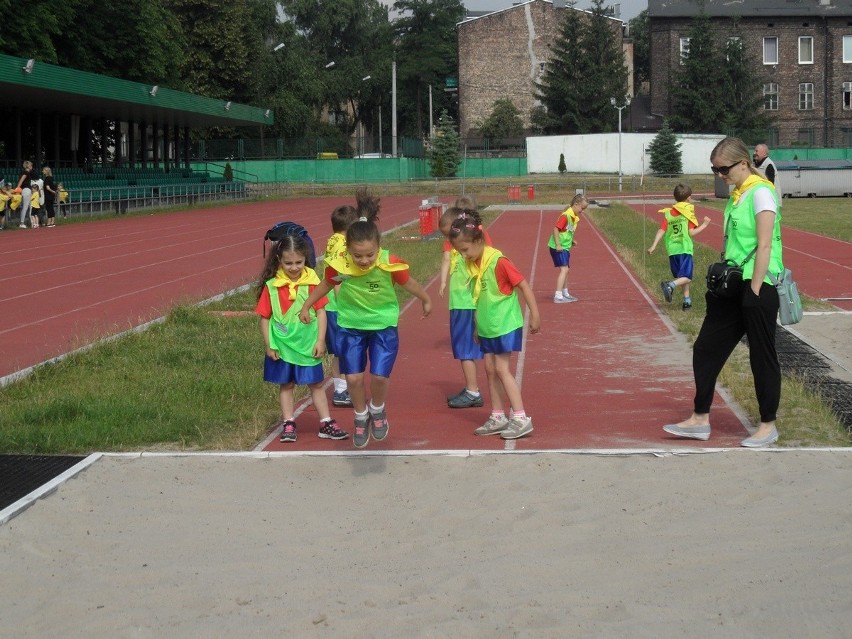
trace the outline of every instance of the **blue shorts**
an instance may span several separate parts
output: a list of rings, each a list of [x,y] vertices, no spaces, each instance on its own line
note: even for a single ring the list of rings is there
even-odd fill
[[[325,376],[322,363],[311,366],[301,366],[289,363],[282,359],[274,360],[267,355],[264,361],[264,381],[272,383],[285,385],[292,383],[303,385],[309,385],[319,383],[323,381]]]
[[[493,338],[488,338],[480,337],[480,347],[483,353],[501,354],[515,352],[520,352],[522,349],[523,327],[519,327],[513,331],[504,335]]]
[[[475,340],[475,309],[450,309],[450,332],[453,357],[458,360],[479,360],[483,358],[483,354],[479,345]]]
[[[339,327],[339,336],[338,345],[340,349],[340,370],[342,374],[357,374],[365,372],[368,354],[370,363],[370,374],[385,377],[390,377],[398,352],[399,344],[398,328],[393,326],[373,331]]]
[[[552,260],[555,267],[570,267],[570,251],[568,250],[557,251],[557,250],[553,248],[549,248]]]
[[[326,311],[327,325],[325,339],[326,349],[328,354],[335,356],[339,355],[339,348],[337,347],[339,336],[339,327],[337,321],[338,315],[337,311]]]
[[[678,254],[669,256],[670,267],[672,274],[675,278],[685,277],[691,280],[693,277],[694,264],[693,266],[693,256],[689,254]]]

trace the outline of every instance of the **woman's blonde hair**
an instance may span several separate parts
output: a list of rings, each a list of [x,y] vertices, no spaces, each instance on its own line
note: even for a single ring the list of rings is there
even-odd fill
[[[712,163],[715,158],[722,158],[726,165],[746,161],[749,169],[752,174],[761,175],[753,165],[751,153],[749,149],[741,139],[734,137],[726,137],[717,144],[711,153],[710,159]]]
[[[43,174],[49,177],[53,176],[51,167],[45,166],[42,170]]]

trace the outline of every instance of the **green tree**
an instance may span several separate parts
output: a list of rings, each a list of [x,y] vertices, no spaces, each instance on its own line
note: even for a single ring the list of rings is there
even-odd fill
[[[629,21],[629,34],[633,41],[634,84],[639,87],[644,82],[650,81],[650,29],[647,8]]]
[[[755,77],[748,59],[752,58],[744,48],[744,39],[739,31],[739,25],[735,23],[735,36],[727,39],[724,51],[726,63],[723,68],[723,79],[722,90],[718,92],[720,113],[719,118],[723,125],[723,131],[741,138],[750,144],[765,141],[767,128],[773,123],[769,113],[763,107],[763,97],[761,84]]]
[[[523,135],[523,123],[520,117],[520,113],[517,108],[511,100],[507,98],[502,98],[495,101],[491,112],[479,125],[480,133],[482,137],[493,139],[497,139],[509,137],[518,137]]]
[[[614,29],[621,25],[611,19],[611,8],[603,6],[603,0],[593,0],[590,18],[585,24],[581,32],[580,47],[586,61],[582,86],[583,99],[579,102],[581,133],[614,130],[618,115],[609,102],[613,96],[618,100],[627,95],[627,72],[624,62],[624,55]]]
[[[52,63],[60,63],[53,40],[63,31],[63,25],[72,23],[78,12],[79,0],[68,0],[64,2],[39,2],[23,3],[4,0],[0,2],[0,23],[3,27],[0,31],[0,52],[9,55],[24,57]]]
[[[397,50],[398,80],[401,94],[398,99],[400,131],[407,135],[423,137],[429,122],[428,111],[428,98],[429,86],[433,87],[433,108],[440,113],[446,109],[449,115],[457,116],[458,108],[455,96],[443,91],[446,78],[457,75],[458,63],[456,25],[465,17],[465,8],[460,0],[397,0],[392,7],[401,15],[393,24],[398,40]]]
[[[660,130],[650,144],[648,150],[650,154],[650,168],[656,175],[678,175],[682,173],[682,164],[681,145],[678,141],[676,136],[666,120]]]
[[[315,82],[321,93],[314,105],[318,112],[324,108],[331,112],[337,127],[347,135],[355,131],[356,125],[374,110],[374,104],[385,92],[390,93],[390,69],[392,38],[392,27],[388,19],[388,8],[376,0],[284,0],[280,4],[289,20],[306,43],[307,55],[317,72]],[[369,75],[372,79],[367,83],[362,79]]]
[[[182,88],[180,70],[185,48],[182,27],[170,9],[166,8],[161,0],[117,0],[107,3],[90,0],[77,0],[75,14],[64,29],[53,38],[61,65],[133,81],[164,85],[177,89]]]
[[[718,133],[723,112],[721,105],[724,98],[724,83],[723,70],[727,63],[715,44],[709,17],[702,10],[692,21],[686,37],[689,38],[688,50],[684,52],[681,63],[671,77],[669,88],[672,101],[672,114],[670,118],[670,124],[674,131],[686,131],[698,133]]]
[[[446,110],[442,110],[435,133],[432,139],[429,155],[432,177],[454,177],[461,161],[460,148],[460,139],[453,120]]]
[[[627,73],[624,63],[624,56],[615,34],[616,25],[611,18],[610,9],[603,6],[603,0],[593,0],[591,11],[586,19],[581,12],[574,10],[575,2],[569,2],[558,37],[551,50],[552,55],[537,86],[537,96],[547,113],[536,113],[534,125],[548,133],[572,134],[613,130],[614,114],[609,101],[610,97],[619,98],[627,94]]]
[[[250,35],[256,27],[248,22],[247,0],[172,0],[172,9],[180,22],[186,38],[185,55],[180,70],[187,91],[209,97],[242,101],[253,92],[248,89],[251,85],[253,53],[256,49]]]
[[[560,153],[559,163],[558,166],[558,170],[560,174],[564,174],[567,170],[567,168],[565,160],[564,153]]]
[[[546,64],[540,80],[536,85],[536,97],[541,103],[541,108],[534,109],[533,117],[533,126],[545,133],[554,134],[560,133],[564,134],[579,133],[581,129],[579,117],[584,57],[580,48],[581,14],[575,10],[576,0],[569,0],[564,15],[559,34],[551,48],[551,58]]]

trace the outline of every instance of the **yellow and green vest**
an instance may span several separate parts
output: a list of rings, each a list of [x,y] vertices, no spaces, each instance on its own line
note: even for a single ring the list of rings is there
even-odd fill
[[[579,216],[574,212],[573,208],[569,207],[561,215],[567,217],[567,223],[566,230],[559,233],[560,245],[565,250],[569,250],[573,244],[573,239],[579,220]],[[556,249],[555,239],[551,233],[548,245],[551,249]]]
[[[467,262],[467,269],[475,288],[478,289],[474,296],[476,300],[476,312],[475,316],[478,336],[488,338],[496,338],[507,334],[523,326],[523,317],[517,297],[517,291],[513,289],[512,294],[506,295],[499,290],[496,274],[496,267],[499,259],[503,254],[499,251],[490,247],[486,247],[482,257],[483,264],[481,269],[471,262]]]
[[[726,206],[724,214],[724,226],[727,230],[728,235],[725,246],[725,258],[734,261],[738,264],[742,263],[757,246],[757,224],[753,201],[755,192],[759,186],[751,188],[742,195],[736,203],[734,197],[730,198]],[[775,216],[771,246],[771,252],[768,271],[778,276],[784,269],[782,255],[781,232],[780,224],[781,220],[780,205]],[[743,279],[748,280],[752,279],[755,261],[753,256],[743,266]],[[778,194],[768,181],[764,187],[771,189],[778,206]],[[771,284],[771,279],[767,276],[763,281]]]
[[[453,248],[450,253],[449,286],[449,310],[471,310],[477,308],[473,300],[470,288],[470,278],[461,255]]]
[[[300,366],[313,366],[322,362],[322,359],[313,357],[313,348],[318,338],[318,326],[315,310],[311,306],[310,311],[311,323],[303,324],[299,318],[299,313],[309,295],[309,286],[299,286],[296,293],[296,298],[285,314],[281,307],[278,287],[273,286],[274,277],[266,282],[271,303],[272,313],[269,323],[269,340],[270,348],[278,352],[281,358],[288,363]]]
[[[391,264],[388,250],[380,250],[375,264],[366,271],[362,271],[350,259],[348,253],[342,258],[334,258],[329,265],[339,273],[342,280],[337,297],[338,326],[362,330],[381,330],[385,328],[398,325],[399,313],[399,305],[392,276],[392,271],[409,269],[407,264]]]
[[[673,215],[671,207],[662,210],[667,222],[667,228],[664,238],[667,251],[669,256],[686,254],[693,255],[693,241],[689,231],[689,227],[690,219],[679,210],[679,206],[683,203],[678,203],[673,207],[680,215]]]
[[[338,259],[346,255],[346,244],[345,235],[341,233],[334,233],[329,237],[325,251],[324,264],[330,266],[332,261],[336,258]],[[328,295],[328,302],[325,308],[327,312],[337,312],[337,303],[336,292],[333,288]]]

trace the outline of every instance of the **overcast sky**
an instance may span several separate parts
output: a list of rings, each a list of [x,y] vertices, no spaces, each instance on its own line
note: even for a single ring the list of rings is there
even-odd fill
[[[635,17],[643,10],[647,8],[648,0],[605,0],[604,5],[609,7],[620,3],[620,19],[626,22]],[[514,4],[516,4],[516,0],[463,0],[463,4],[467,9],[477,11],[496,11],[510,7]],[[576,4],[576,8],[586,10],[590,9],[592,4],[591,0],[578,0]]]

